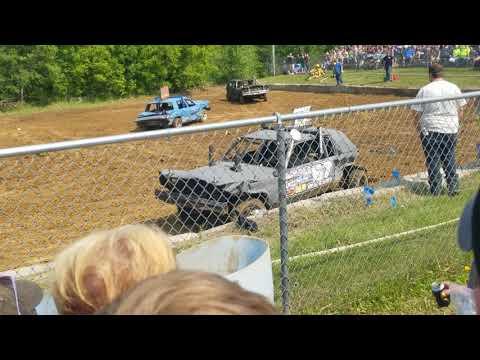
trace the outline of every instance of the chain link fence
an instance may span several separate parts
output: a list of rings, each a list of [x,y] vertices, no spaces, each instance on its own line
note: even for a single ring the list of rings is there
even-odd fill
[[[425,275],[464,260],[456,248],[456,222],[465,204],[478,187],[480,178],[479,169],[480,144],[479,93],[473,93],[467,97],[420,104],[416,100],[355,107],[309,114],[309,128],[289,127],[297,116],[287,115],[280,118],[289,134],[286,141],[287,155],[285,174],[288,215],[282,212],[280,218],[281,239],[288,236],[288,254],[282,256],[282,283],[282,294],[286,305],[283,310],[293,313],[354,313],[371,312],[383,301],[387,307],[383,310],[395,312],[395,303],[388,305],[397,287],[407,286],[423,277],[426,284]],[[447,128],[438,130],[447,134],[417,130],[418,119],[415,110],[431,107],[446,108],[463,104],[459,132],[456,125],[444,124]]]
[[[415,128],[415,114],[410,107],[435,102],[410,100],[284,115],[277,114],[266,117],[195,126],[0,150],[0,271],[19,267],[37,269],[36,264],[48,262],[66,246],[89,232],[130,223],[154,223],[169,234],[178,251],[214,235],[251,233],[268,241],[271,247],[277,304],[287,313],[361,313],[365,311],[365,301],[379,288],[420,275],[431,266],[445,260],[445,249],[454,248],[455,221],[467,199],[478,184],[479,121],[478,117],[479,93],[463,94],[466,102],[457,139],[456,160],[460,191],[457,197],[430,197],[425,174],[425,155]]]

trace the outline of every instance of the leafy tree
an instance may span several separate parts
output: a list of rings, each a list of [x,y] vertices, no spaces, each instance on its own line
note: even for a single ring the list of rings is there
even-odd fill
[[[126,89],[123,65],[113,57],[108,46],[94,46],[82,46],[75,52],[72,59],[73,63],[71,76],[73,81],[81,87],[80,94],[90,99],[116,97],[126,95]]]
[[[217,81],[226,81],[231,78],[247,78],[256,76],[259,68],[259,60],[257,50],[255,46],[247,45],[230,45],[222,47],[222,51],[219,57],[219,67],[223,70],[218,74]]]
[[[205,86],[210,83],[222,83],[232,78],[262,77],[272,73],[272,45],[229,45],[223,46],[201,45],[143,45],[139,46],[121,45],[97,45],[93,46],[63,45],[36,45],[34,46],[0,46],[0,99],[24,100],[28,102],[45,103],[61,99],[70,99],[76,97],[86,97],[92,99],[113,98],[134,95],[158,93],[160,86],[167,83],[173,91],[181,91],[192,88]],[[310,53],[312,60],[326,51],[331,46],[319,45],[278,45],[276,49],[276,58],[282,60],[290,52],[295,53],[306,51]]]

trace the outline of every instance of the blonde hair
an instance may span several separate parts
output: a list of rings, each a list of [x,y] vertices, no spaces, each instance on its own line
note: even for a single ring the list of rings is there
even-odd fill
[[[53,295],[60,314],[91,314],[110,302],[139,282],[149,277],[170,271],[175,269],[176,265],[175,257],[169,244],[167,235],[157,228],[144,225],[127,225],[115,229],[93,233],[76,242],[59,254],[55,260]]]
[[[278,313],[272,304],[263,296],[246,290],[234,283],[216,274],[203,272],[179,271],[174,271],[145,280],[97,313],[101,315],[168,315],[273,315]]]

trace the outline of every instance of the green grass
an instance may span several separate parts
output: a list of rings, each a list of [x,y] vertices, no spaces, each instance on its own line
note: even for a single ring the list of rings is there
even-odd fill
[[[140,96],[138,97],[133,97],[120,99],[100,100],[67,101],[55,102],[48,105],[42,106],[31,105],[26,103],[12,110],[0,112],[0,118],[5,117],[12,117],[29,115],[37,113],[52,111],[64,111],[86,109],[91,109],[110,105],[114,105],[116,106],[150,98],[146,96]]]
[[[394,68],[393,73],[399,74],[401,80],[389,82],[384,82],[383,79],[385,73],[383,69],[375,70],[352,70],[346,69],[343,75],[344,85],[354,85],[375,86],[401,88],[418,88],[428,83],[428,73],[426,68]],[[480,72],[472,70],[471,68],[446,68],[444,73],[445,79],[453,82],[461,88],[476,89],[480,89]],[[278,83],[283,84],[312,84],[335,85],[335,79],[331,77],[331,71],[328,71],[329,76],[325,81],[317,80],[306,81],[307,75],[281,75],[273,77],[268,77],[261,79],[262,82],[268,84]]]
[[[333,254],[295,259],[289,262],[291,293],[291,311],[295,314],[437,314],[449,313],[452,309],[442,310],[437,308],[430,292],[430,284],[437,280],[447,280],[465,283],[468,274],[464,269],[471,261],[471,255],[460,251],[456,243],[456,222],[439,227]],[[366,208],[360,196],[335,200],[320,208],[300,208],[289,210],[289,257],[361,242],[436,224],[460,217],[463,208],[478,187],[480,174],[475,174],[461,179],[461,194],[453,199],[446,196],[434,197],[415,194],[405,189],[395,193],[399,206],[393,210],[389,204],[389,195],[377,196],[373,206]],[[251,235],[267,240],[270,244],[272,259],[279,259],[278,215],[265,217],[259,221],[259,232]],[[276,293],[275,297],[279,307],[281,302],[280,287],[280,268],[277,262],[273,267]],[[225,231],[226,234],[242,233],[234,227]]]

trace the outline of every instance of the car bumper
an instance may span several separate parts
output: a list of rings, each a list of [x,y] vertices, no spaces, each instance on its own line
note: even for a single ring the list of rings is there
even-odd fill
[[[185,208],[190,208],[199,211],[207,211],[214,212],[220,214],[228,214],[229,207],[227,202],[223,202],[217,201],[213,199],[205,199],[191,194],[187,196],[182,194],[183,193],[175,192],[162,191],[159,189],[155,189],[155,197],[160,200],[168,203],[177,205],[178,207]]]
[[[245,97],[252,96],[261,96],[267,94],[268,90],[256,90],[258,91],[252,91],[241,94]]]
[[[162,119],[138,119],[136,120],[137,126],[142,127],[166,127],[170,125],[170,122],[168,118],[164,118]]]

